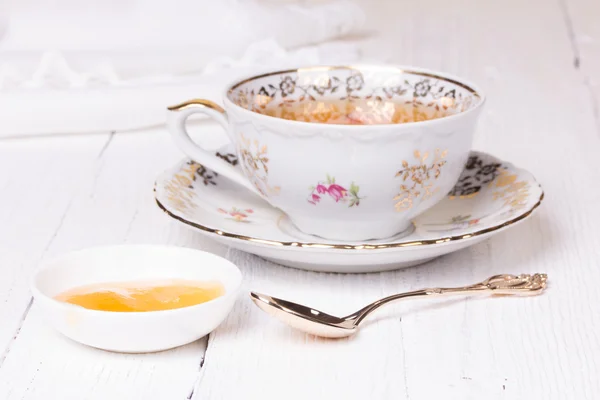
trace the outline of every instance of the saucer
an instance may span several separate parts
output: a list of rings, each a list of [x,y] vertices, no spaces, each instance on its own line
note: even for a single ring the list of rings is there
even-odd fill
[[[189,159],[185,159],[173,168],[161,174],[155,184],[156,203],[167,215],[197,231],[225,244],[283,265],[312,271],[352,273],[373,272],[397,269],[416,265],[475,244],[529,217],[543,200],[543,191],[530,172],[482,152],[472,151],[458,182],[443,200],[413,220],[412,231],[386,239],[357,242],[343,242],[325,239],[299,231],[284,213],[230,180],[209,170]],[[231,145],[217,151],[217,155],[239,169],[238,160]]]

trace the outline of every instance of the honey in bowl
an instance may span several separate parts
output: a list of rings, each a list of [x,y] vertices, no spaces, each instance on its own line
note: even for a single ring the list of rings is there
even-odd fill
[[[225,294],[224,286],[220,282],[210,281],[176,280],[160,281],[142,281],[103,283],[77,287],[66,291],[54,297],[58,300],[93,310],[120,312],[143,312],[169,310],[192,306],[213,300]]]
[[[359,98],[350,100],[326,100],[276,103],[271,102],[261,109],[256,109],[260,113],[274,117],[290,120],[328,124],[357,125],[397,124],[431,120],[441,118],[450,115],[447,102],[452,100],[445,98],[427,104],[412,101],[402,102],[385,100],[381,98]]]

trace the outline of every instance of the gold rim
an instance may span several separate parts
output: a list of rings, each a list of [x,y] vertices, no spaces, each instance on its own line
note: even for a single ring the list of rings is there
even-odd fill
[[[224,114],[225,111],[221,106],[212,101],[203,99],[193,99],[182,103],[175,105],[167,107],[168,111],[177,111],[188,108],[197,106],[201,106],[210,108],[220,112]]]
[[[254,238],[247,236],[223,231],[198,224],[187,220],[170,212],[166,208],[156,197],[156,184],[154,186],[155,200],[159,208],[172,218],[201,230],[221,236],[255,243],[281,247],[315,248],[322,249],[357,250],[374,250],[439,244],[461,240],[464,240],[490,233],[514,224],[526,218],[534,212],[540,205],[544,197],[544,192],[542,191],[536,204],[526,212],[513,219],[498,225],[468,234],[457,236],[450,236],[438,239],[395,243],[373,244],[350,245],[344,244],[330,244],[303,242],[284,242]]]
[[[403,73],[421,76],[438,79],[454,84],[468,91],[480,99],[483,97],[477,90],[468,85],[457,80],[430,72],[421,71],[392,66],[382,66],[378,67],[366,65],[357,65],[355,66],[320,66],[283,70],[266,73],[247,78],[231,86],[227,92],[230,93],[242,85],[250,82],[254,80],[276,75],[291,73],[297,73],[300,71],[311,71],[320,70],[327,71],[349,69],[365,69],[382,68],[396,71],[401,74]]]

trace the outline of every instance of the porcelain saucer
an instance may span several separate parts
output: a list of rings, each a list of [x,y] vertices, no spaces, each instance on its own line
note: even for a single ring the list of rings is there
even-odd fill
[[[416,218],[411,233],[386,239],[360,242],[337,242],[306,234],[298,230],[283,213],[244,188],[188,159],[160,175],[155,184],[156,203],[167,215],[197,231],[225,244],[287,266],[315,271],[352,273],[386,271],[416,265],[475,244],[529,217],[543,200],[543,191],[530,172],[482,152],[472,151],[458,182],[445,199]],[[238,161],[230,146],[217,150],[217,155],[238,168]]]

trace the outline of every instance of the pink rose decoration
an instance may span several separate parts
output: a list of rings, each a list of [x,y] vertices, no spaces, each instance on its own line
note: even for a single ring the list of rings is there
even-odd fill
[[[316,186],[316,191],[320,194],[326,193],[328,190],[324,185],[320,184]]]
[[[337,202],[345,196],[347,192],[347,190],[339,185],[335,184],[331,184],[329,187],[328,191],[331,197]]]
[[[337,204],[341,199],[343,204],[344,204],[348,207],[352,207],[359,206],[361,198],[358,194],[360,187],[353,182],[350,185],[349,190],[335,183],[335,178],[328,175],[326,181],[321,181],[315,186],[309,187],[310,193],[306,199],[310,204],[317,205],[325,194],[329,195]]]

